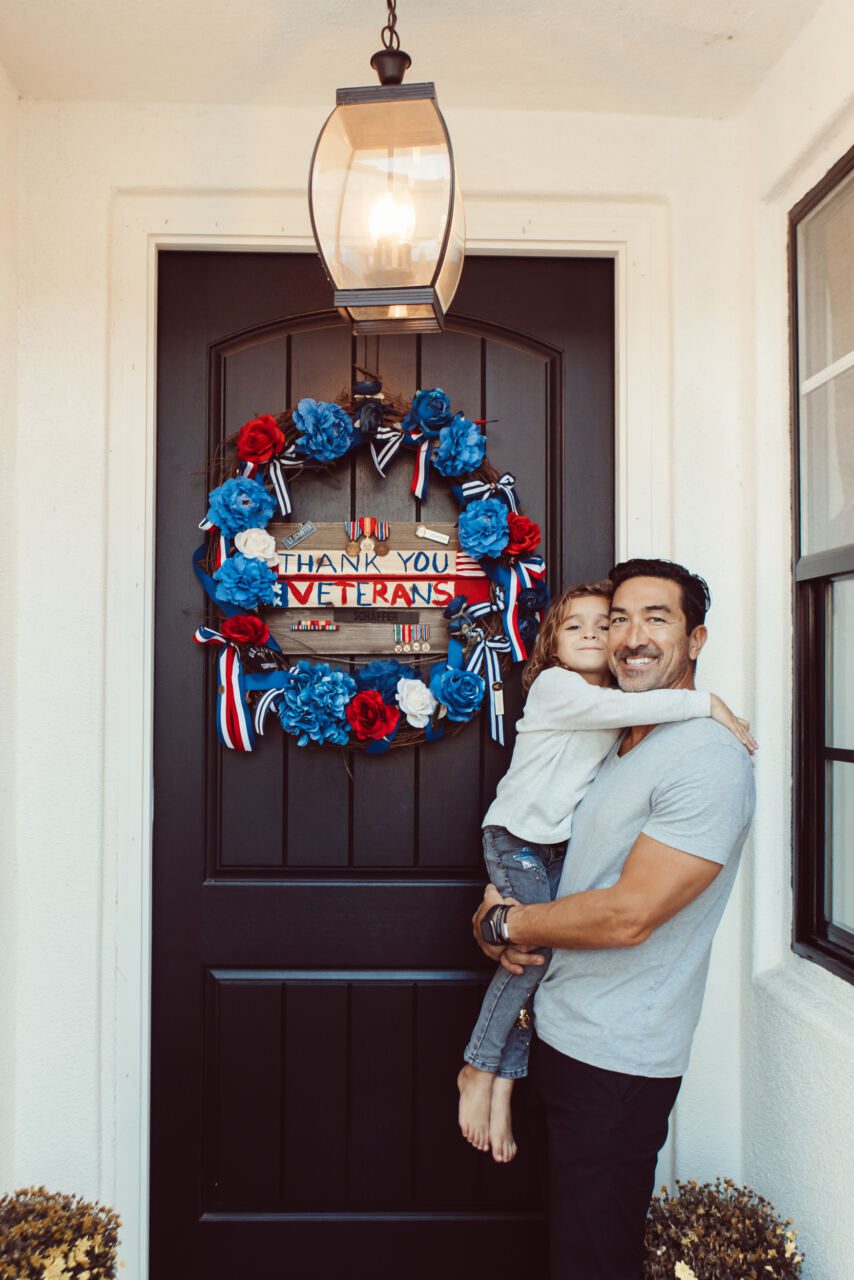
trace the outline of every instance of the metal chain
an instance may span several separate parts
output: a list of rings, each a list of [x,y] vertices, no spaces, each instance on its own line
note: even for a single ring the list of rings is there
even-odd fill
[[[383,45],[386,49],[393,50],[398,50],[400,47],[400,38],[396,30],[397,17],[396,6],[396,0],[386,0],[388,12],[388,20],[386,25],[382,28],[381,35]]]

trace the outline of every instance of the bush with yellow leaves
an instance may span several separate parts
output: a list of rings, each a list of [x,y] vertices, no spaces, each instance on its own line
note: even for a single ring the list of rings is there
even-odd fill
[[[647,1223],[644,1280],[762,1280],[797,1280],[801,1275],[803,1257],[798,1250],[796,1233],[790,1220],[781,1222],[770,1203],[751,1189],[719,1178],[714,1184],[676,1181],[676,1195],[669,1197],[665,1186],[660,1197],[653,1198]]]
[[[21,1189],[0,1198],[0,1280],[114,1280],[116,1273],[116,1253],[120,1220],[112,1210],[97,1203],[90,1203],[76,1196],[50,1192],[42,1187]]]

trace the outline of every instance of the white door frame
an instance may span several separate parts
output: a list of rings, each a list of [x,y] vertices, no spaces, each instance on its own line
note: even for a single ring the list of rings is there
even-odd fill
[[[113,200],[110,246],[106,647],[101,1034],[101,1198],[121,1212],[126,1280],[147,1280],[152,828],[152,757],[157,254],[164,247],[200,250],[295,252],[313,249],[304,190],[254,192],[115,192]],[[466,194],[467,253],[610,257],[616,274],[616,540],[619,555],[669,555],[671,548],[671,348],[670,234],[667,207],[659,201],[574,199],[535,194],[523,199],[486,192]]]

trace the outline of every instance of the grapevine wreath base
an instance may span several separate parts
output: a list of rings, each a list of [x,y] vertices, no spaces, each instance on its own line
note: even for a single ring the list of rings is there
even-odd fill
[[[278,416],[264,414],[246,423],[223,443],[212,462],[209,508],[200,526],[208,536],[194,556],[194,569],[217,614],[196,631],[195,641],[219,651],[217,726],[221,741],[231,749],[251,752],[272,711],[301,746],[313,743],[374,753],[434,741],[457,731],[476,715],[487,698],[492,738],[504,744],[503,671],[526,658],[548,601],[545,561],[535,552],[541,541],[540,528],[522,513],[513,475],[498,472],[487,459],[483,424],[452,410],[448,396],[439,388],[418,391],[411,403],[383,394],[379,380],[370,377],[332,403],[305,398]],[[468,564],[470,577],[455,579],[456,594],[443,605],[448,632],[448,658],[431,658],[426,628],[399,626],[394,657],[316,661],[294,655],[313,651],[308,631],[336,631],[337,623],[321,620],[292,624],[287,654],[269,631],[270,610],[292,607],[296,581],[290,578],[288,550],[318,533],[309,520],[282,538],[281,522],[293,520],[292,492],[304,472],[330,471],[360,448],[368,448],[381,477],[406,453],[413,461],[412,495],[427,503],[431,475],[447,483],[461,507],[457,523],[460,563]],[[371,517],[344,522],[352,564],[361,570],[363,554],[376,575],[390,526]],[[448,537],[419,524],[417,536],[448,543]]]

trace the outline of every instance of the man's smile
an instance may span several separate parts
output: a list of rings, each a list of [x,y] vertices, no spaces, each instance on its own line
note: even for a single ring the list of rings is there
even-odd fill
[[[622,665],[629,668],[640,668],[649,666],[661,659],[661,653],[631,653],[621,649],[617,654],[617,661]]]

